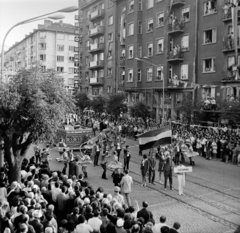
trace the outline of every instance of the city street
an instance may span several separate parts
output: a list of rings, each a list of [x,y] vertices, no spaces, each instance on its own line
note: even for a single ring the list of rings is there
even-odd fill
[[[240,223],[240,186],[239,181],[240,167],[233,165],[223,163],[219,161],[210,161],[200,157],[195,157],[195,166],[192,173],[188,173],[186,177],[186,185],[184,189],[185,196],[179,196],[176,175],[173,178],[173,186],[174,190],[170,191],[168,186],[167,191],[164,191],[163,185],[157,182],[156,185],[147,185],[147,187],[141,187],[140,164],[142,157],[138,155],[138,150],[137,141],[127,139],[127,143],[130,147],[131,154],[130,173],[134,180],[133,190],[131,194],[132,201],[137,200],[141,209],[141,204],[145,199],[149,204],[149,208],[153,213],[156,223],[161,215],[167,216],[167,224],[171,227],[174,221],[181,223],[180,233],[216,233],[214,232],[230,233],[234,231]],[[88,180],[93,187],[103,187],[106,193],[113,193],[113,184],[111,178],[111,171],[107,172],[108,180],[101,180],[102,168],[88,165]],[[51,158],[50,165],[52,170],[62,170],[64,164],[56,162],[55,158],[58,157],[58,153],[54,148],[50,153]],[[28,157],[33,153],[32,148],[29,152]],[[121,162],[123,162],[123,152],[121,155]],[[156,173],[156,181],[158,181],[158,173]],[[190,163],[187,159],[186,166]]]

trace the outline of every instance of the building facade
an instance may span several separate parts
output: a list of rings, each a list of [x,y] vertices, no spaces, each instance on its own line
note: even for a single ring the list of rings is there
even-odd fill
[[[75,41],[74,26],[70,24],[66,24],[61,21],[58,23],[54,23],[49,20],[45,20],[43,25],[38,25],[38,28],[28,35],[20,42],[14,44],[5,54],[5,62],[4,64],[5,72],[15,72],[22,68],[30,68],[36,65],[36,64],[40,64],[43,70],[52,69],[56,70],[64,79],[65,85],[71,93],[74,87],[74,60],[75,48],[79,45]]]
[[[235,32],[232,23],[232,9],[227,0],[108,0],[80,0],[80,16],[82,20],[83,42],[81,47],[85,64],[83,68],[82,88],[94,95],[105,94],[112,92],[122,91],[126,93],[129,106],[140,100],[145,101],[151,108],[153,117],[158,120],[170,118],[174,120],[180,118],[177,108],[184,97],[193,98],[198,101],[203,101],[209,98],[218,104],[223,99],[229,98],[229,96],[239,97],[240,82],[239,77],[239,59],[236,59],[232,34],[240,35],[240,26]],[[239,35],[237,45],[239,46]]]

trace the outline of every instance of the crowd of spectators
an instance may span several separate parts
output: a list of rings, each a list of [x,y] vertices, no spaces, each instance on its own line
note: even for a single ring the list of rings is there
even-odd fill
[[[113,188],[113,193],[106,192],[102,187],[94,187],[84,179],[82,173],[78,177],[73,174],[66,175],[59,171],[51,171],[47,162],[36,163],[33,156],[30,160],[24,159],[21,172],[21,182],[15,181],[9,184],[8,177],[8,169],[6,165],[0,169],[0,233],[97,233],[161,233],[176,233],[181,226],[176,221],[172,227],[167,226],[166,216],[161,216],[159,223],[155,223],[153,215],[148,208],[148,203],[144,201],[140,210],[137,204],[136,207],[126,205],[125,200],[120,192],[120,188],[116,187]]]

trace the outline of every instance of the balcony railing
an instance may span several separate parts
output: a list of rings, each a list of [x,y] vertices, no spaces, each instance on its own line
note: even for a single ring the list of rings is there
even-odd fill
[[[231,36],[229,36],[225,38],[223,44],[223,52],[229,52],[234,50],[235,49],[234,40]],[[240,47],[240,39],[238,36],[237,41],[237,46],[239,50]]]
[[[184,32],[184,25],[185,25],[183,21],[176,20],[174,24],[172,23],[168,25],[168,33],[180,32]]]
[[[168,87],[173,88],[183,88],[184,87],[184,83],[182,82],[177,78],[174,79],[173,77],[171,80],[171,77],[168,81]]]
[[[98,60],[100,61],[93,61],[89,63],[89,69],[99,68],[104,67],[104,61],[102,60]]]
[[[232,14],[231,7],[227,8],[229,9],[225,8],[227,9],[223,9],[223,21],[226,21],[224,22],[231,20],[232,20]],[[238,19],[240,16],[240,11],[238,11]]]
[[[89,33],[89,37],[98,36],[96,35],[104,34],[104,26],[98,26],[95,28],[91,29]]]
[[[89,84],[92,85],[103,85],[104,83],[104,78],[102,77],[92,77],[91,79],[90,77]]]
[[[182,51],[177,49],[173,49],[168,55],[168,56],[167,60],[170,61],[182,61],[184,58],[183,53]]]
[[[93,43],[95,44],[91,44],[89,48],[89,52],[95,52],[104,50],[104,44],[102,43]]]
[[[222,77],[222,82],[236,82],[240,83],[240,73],[238,68],[236,66],[236,71],[224,71],[222,76],[223,78]],[[238,71],[238,75],[237,73]]]
[[[172,5],[184,5],[185,4],[185,0],[173,0]],[[171,2],[171,1],[170,0],[170,2]]]
[[[104,16],[104,11],[102,8],[101,10],[97,10],[91,13],[90,16],[89,20],[91,20],[91,21],[99,18]]]

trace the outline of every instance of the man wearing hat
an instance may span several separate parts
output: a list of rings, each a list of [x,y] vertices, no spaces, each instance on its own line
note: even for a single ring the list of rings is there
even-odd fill
[[[127,231],[123,228],[124,224],[124,220],[120,218],[119,218],[116,223],[116,227],[115,230],[116,228],[116,233],[126,233]]]
[[[44,231],[43,226],[41,223],[40,219],[42,216],[42,211],[40,210],[35,210],[33,213],[33,218],[35,218],[31,221],[29,221],[29,225],[33,226],[34,229],[36,233],[42,233]]]
[[[114,193],[112,197],[114,199],[115,198],[122,206],[124,203],[124,198],[120,193],[120,188],[117,186],[115,186],[114,189]]]

